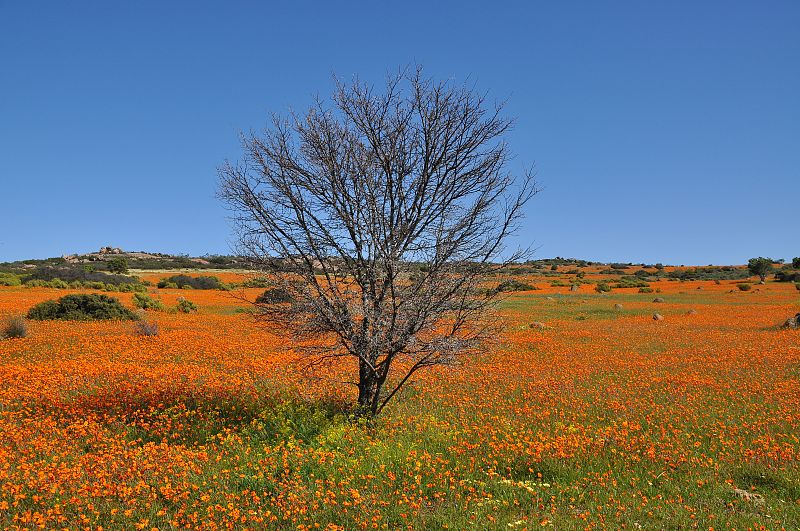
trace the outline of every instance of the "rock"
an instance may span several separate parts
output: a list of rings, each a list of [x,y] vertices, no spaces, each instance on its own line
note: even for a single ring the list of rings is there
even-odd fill
[[[664,301],[665,300],[661,297],[657,297],[651,302],[656,303],[663,303]]]
[[[539,329],[541,330],[547,328],[545,324],[541,322],[533,322],[528,325],[532,329]]]
[[[618,311],[623,309],[623,305],[618,303],[617,302],[614,306],[614,309]]]
[[[661,314],[655,313],[654,313],[652,318],[654,319],[652,320],[659,321],[664,319],[664,318]]]
[[[693,315],[697,314],[697,311],[693,309],[689,309],[691,310],[687,311],[687,315]]]
[[[735,496],[745,501],[751,502],[756,505],[764,505],[764,498],[760,494],[752,492],[747,491],[742,489],[734,488],[733,492]]]
[[[782,326],[782,328],[787,329],[793,329],[795,330],[800,329],[800,312],[793,317],[787,319]]]
[[[697,289],[698,290],[702,290],[704,289],[703,286],[697,286],[696,290]]]
[[[577,292],[579,289],[579,285],[577,284],[573,284],[570,289],[571,292]]]
[[[554,298],[549,296],[545,298],[547,299],[545,300],[552,301],[554,300]]]

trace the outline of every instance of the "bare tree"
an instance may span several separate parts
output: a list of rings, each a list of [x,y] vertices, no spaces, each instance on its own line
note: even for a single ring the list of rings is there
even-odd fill
[[[358,412],[369,417],[378,414],[414,373],[426,367],[455,364],[497,331],[491,310],[497,294],[485,286],[487,276],[519,259],[523,253],[504,249],[503,243],[516,228],[524,205],[537,191],[530,171],[517,180],[506,168],[510,156],[504,138],[512,122],[501,116],[502,105],[487,105],[485,96],[470,88],[425,78],[419,68],[388,78],[385,90],[379,91],[361,81],[338,82],[330,104],[318,100],[303,116],[275,117],[266,133],[243,137],[244,159],[220,167],[220,194],[234,213],[240,252],[269,272],[280,288],[290,293],[290,302],[260,304],[259,315],[290,336],[294,344],[316,364],[342,358],[352,358],[357,366]]]

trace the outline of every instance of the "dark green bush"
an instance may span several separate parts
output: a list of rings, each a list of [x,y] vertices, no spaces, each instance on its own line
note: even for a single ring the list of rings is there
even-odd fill
[[[113,273],[126,274],[128,271],[128,262],[125,258],[120,257],[112,259],[108,263],[108,270]]]
[[[539,289],[535,286],[519,280],[515,279],[510,279],[500,283],[494,290],[496,293],[505,292],[527,291]]]
[[[198,289],[202,290],[219,289],[225,289],[226,287],[217,277],[211,276],[204,276],[194,277],[187,275],[181,274],[162,279],[158,284],[158,288],[168,288],[175,287],[183,289]]]
[[[73,294],[62,297],[57,301],[51,300],[40,303],[29,310],[28,318],[38,320],[138,320],[138,316],[132,311],[124,307],[118,299],[99,294]]]
[[[642,287],[637,291],[640,293],[653,293],[654,291],[652,288],[648,287]]]
[[[276,304],[292,302],[293,299],[291,294],[284,288],[271,288],[266,290],[256,298],[255,302],[258,304]]]
[[[750,291],[752,287],[752,285],[748,283],[741,283],[737,284],[737,286],[740,291]]]

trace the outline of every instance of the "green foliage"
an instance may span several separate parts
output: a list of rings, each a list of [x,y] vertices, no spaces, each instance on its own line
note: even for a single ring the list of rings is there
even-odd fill
[[[748,270],[752,276],[759,276],[762,281],[766,280],[766,276],[773,270],[773,260],[769,258],[761,257],[751,258],[748,262]]]
[[[120,257],[116,257],[118,258],[114,258],[108,262],[108,270],[113,273],[124,274],[128,272],[129,265],[127,259]]]
[[[40,303],[29,310],[27,318],[38,320],[138,320],[138,316],[132,311],[124,307],[118,299],[99,294],[73,294],[62,297],[57,301],[51,300]]]
[[[496,293],[506,292],[529,291],[538,289],[537,287],[522,281],[515,279],[510,279],[500,283],[499,285],[492,290]]]
[[[23,338],[27,336],[28,332],[27,323],[23,317],[18,316],[16,317],[12,317],[8,319],[0,332],[0,339]]]
[[[197,306],[192,302],[182,297],[180,297],[177,302],[176,309],[179,312],[183,313],[187,313],[197,312],[198,310]]]
[[[155,299],[148,295],[144,293],[135,293],[132,300],[135,307],[142,309],[147,310],[163,311],[165,308],[163,304],[160,300]]]
[[[145,292],[148,288],[140,283],[107,284],[103,282],[74,280],[69,283],[60,279],[46,280],[29,280],[24,283],[25,288],[30,288],[41,287],[55,289],[87,289],[100,290],[110,292]]]
[[[749,283],[738,283],[737,286],[740,291],[749,291],[752,289],[752,285]]]
[[[598,293],[604,293],[611,292],[612,288],[608,283],[604,282],[599,282],[595,287],[595,291]]]
[[[286,289],[280,288],[271,288],[266,290],[256,298],[255,302],[258,304],[276,304],[292,302],[293,299],[291,294]]]
[[[796,282],[798,283],[795,283],[795,287],[799,292],[800,290],[800,282]]]
[[[650,287],[648,283],[635,277],[630,276],[626,276],[619,279],[620,280],[611,287],[618,288],[645,288]]]
[[[8,273],[0,272],[0,286],[20,286],[21,282],[20,278],[16,275],[12,273]]]
[[[642,287],[637,291],[640,293],[652,293],[655,291],[650,287]]]
[[[167,288],[176,287],[182,289],[197,289],[201,290],[218,289],[228,289],[216,276],[204,276],[194,277],[187,275],[181,274],[162,279],[158,284],[158,288]]]
[[[800,269],[800,257],[794,257],[792,260],[792,264],[791,264],[794,269]]]

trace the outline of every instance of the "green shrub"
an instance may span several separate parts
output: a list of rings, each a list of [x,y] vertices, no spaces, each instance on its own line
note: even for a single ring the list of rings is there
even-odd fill
[[[187,313],[197,312],[198,310],[197,306],[193,302],[189,301],[182,297],[180,297],[176,306],[176,311],[183,313]]]
[[[162,279],[158,284],[158,288],[168,288],[175,287],[183,289],[198,289],[202,290],[217,289],[226,289],[226,287],[217,277],[211,276],[204,276],[194,277],[187,275],[181,274]]]
[[[495,287],[493,291],[497,293],[505,292],[528,291],[533,290],[537,290],[537,287],[522,281],[515,279],[509,279],[499,284]]]
[[[643,288],[650,287],[648,283],[638,278],[632,277],[624,277],[619,279],[617,283],[612,286],[615,288]]]
[[[595,287],[595,291],[598,293],[604,293],[612,291],[612,288],[605,282],[599,282]]]
[[[750,291],[752,287],[752,285],[748,283],[738,283],[737,286],[740,291]]]
[[[292,302],[293,299],[291,294],[284,288],[271,288],[266,290],[256,298],[255,302],[258,304],[276,304]]]
[[[800,282],[796,282],[798,283],[795,283],[795,287],[799,292],[800,290]]]
[[[147,310],[163,311],[165,308],[163,304],[160,300],[155,299],[144,293],[134,293],[132,301],[135,307],[142,309]]]
[[[128,262],[125,258],[120,257],[112,259],[108,263],[108,270],[113,273],[124,274],[128,272]]]
[[[73,294],[62,297],[57,301],[51,300],[40,303],[29,310],[28,318],[38,320],[138,320],[138,316],[132,311],[124,307],[118,299],[99,294]]]
[[[11,273],[0,273],[0,286],[18,286],[22,283],[18,276]]]
[[[27,323],[23,317],[18,316],[8,319],[1,332],[0,333],[0,339],[23,338],[27,336],[28,332]]]
[[[637,291],[640,293],[653,293],[654,291],[652,288],[648,287],[642,287]]]

